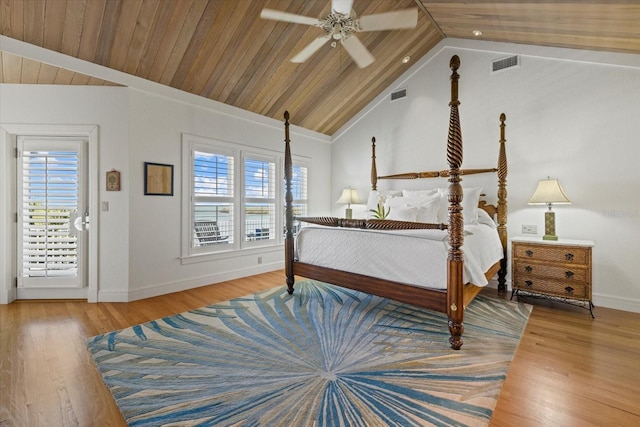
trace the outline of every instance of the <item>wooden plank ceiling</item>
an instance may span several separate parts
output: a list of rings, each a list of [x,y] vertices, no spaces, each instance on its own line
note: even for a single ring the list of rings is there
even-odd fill
[[[482,40],[486,40],[640,54],[640,2],[603,0],[531,1],[504,0],[500,1],[355,0],[353,8],[359,16],[419,6],[418,24],[416,29],[359,33],[358,37],[377,59],[372,65],[360,70],[341,47],[331,48],[329,42],[303,64],[290,63],[289,59],[323,32],[319,28],[264,20],[258,16],[264,7],[312,17],[324,17],[328,12],[328,0],[0,0],[0,34],[9,37],[280,120],[286,108],[292,113],[292,123],[328,135],[333,134],[420,58],[445,37],[474,38],[472,30],[483,30]],[[0,56],[0,83],[107,85],[112,83],[4,52]],[[407,65],[400,60],[408,54],[412,59]]]

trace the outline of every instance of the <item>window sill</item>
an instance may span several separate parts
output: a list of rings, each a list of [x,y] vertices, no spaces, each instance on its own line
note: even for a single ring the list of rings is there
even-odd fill
[[[187,256],[183,256],[179,258],[182,265],[192,264],[196,263],[216,261],[221,260],[258,254],[279,252],[283,252],[284,248],[284,244],[276,244],[274,245],[263,245],[252,247],[235,250],[222,251],[218,252],[210,253],[195,254]]]

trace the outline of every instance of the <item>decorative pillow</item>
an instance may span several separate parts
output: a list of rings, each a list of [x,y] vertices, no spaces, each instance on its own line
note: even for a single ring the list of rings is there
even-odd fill
[[[371,210],[376,210],[379,202],[385,203],[385,200],[393,198],[401,197],[403,193],[399,190],[388,190],[384,191],[376,190],[371,190],[369,196],[367,203],[367,218],[373,218]]]
[[[437,223],[448,223],[448,188],[438,188],[438,193],[440,196],[440,200],[438,208],[437,217]]]
[[[436,193],[436,196],[430,200],[422,203],[417,206],[417,216],[416,221],[426,223],[438,223],[438,213],[440,206],[441,196]]]
[[[497,228],[497,224],[496,223],[486,211],[482,209],[477,209],[478,217],[478,224],[483,224],[489,226],[493,228]]]
[[[404,205],[399,205],[391,208],[387,219],[401,221],[416,222],[417,214],[417,208]]]
[[[464,222],[466,224],[478,224],[478,206],[482,189],[478,187],[472,188],[463,188],[463,199],[462,203]]]
[[[420,222],[433,223],[437,222],[437,215],[441,197],[439,194],[434,193],[434,194],[428,197],[401,197],[388,199],[385,206],[389,208],[392,216],[395,209],[408,207],[416,209],[416,218],[414,221]]]
[[[402,196],[405,197],[430,197],[435,195],[439,193],[437,188],[433,189],[419,190],[402,190]]]

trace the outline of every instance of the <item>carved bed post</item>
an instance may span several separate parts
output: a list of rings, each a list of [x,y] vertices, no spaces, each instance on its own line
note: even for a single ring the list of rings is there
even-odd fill
[[[293,200],[292,185],[292,162],[290,145],[289,126],[289,112],[285,111],[284,115],[285,123],[285,157],[284,164],[285,186],[285,227],[286,231],[285,238],[285,271],[287,288],[290,295],[293,293],[295,279],[293,271],[294,249],[293,226],[293,219],[292,204]]]
[[[371,159],[372,157],[371,170],[371,190],[376,191],[377,189],[377,170],[376,163],[375,144],[376,140],[375,137],[372,137],[372,154]]]
[[[498,226],[497,228],[504,251],[500,269],[498,273],[498,292],[506,292],[507,252],[507,229],[506,225],[507,221],[507,198],[506,179],[508,170],[505,145],[506,141],[505,136],[506,116],[503,112],[500,116],[500,145],[498,163],[498,189],[497,218]]]
[[[460,174],[460,168],[463,156],[463,149],[458,107],[460,103],[458,99],[458,84],[459,76],[457,72],[460,65],[460,58],[455,54],[451,59],[450,66],[452,71],[451,80],[451,93],[449,129],[447,143],[447,160],[450,168],[449,183],[449,239],[450,247],[448,253],[447,276],[447,310],[449,331],[451,335],[449,341],[453,349],[458,350],[462,346],[463,320],[464,309],[463,296],[463,252],[461,248],[463,243],[464,224],[461,203],[463,198]]]

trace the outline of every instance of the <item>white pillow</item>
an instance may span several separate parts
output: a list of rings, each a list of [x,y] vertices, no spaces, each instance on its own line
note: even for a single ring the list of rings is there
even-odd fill
[[[386,219],[402,221],[416,222],[417,214],[417,207],[412,207],[405,205],[399,205],[391,208],[388,216]]]
[[[401,197],[388,199],[385,204],[385,207],[390,209],[390,215],[392,215],[395,210],[405,208],[415,208],[416,212],[416,219],[413,221],[429,223],[436,223],[438,216],[437,216],[441,198],[439,194],[434,193],[434,194],[428,197]]]
[[[445,188],[438,188],[438,193],[440,196],[440,200],[437,215],[437,223],[448,223],[448,188],[444,187]]]
[[[367,214],[369,218],[372,218],[372,214],[369,210],[376,210],[379,202],[384,202],[385,200],[402,196],[402,192],[399,190],[388,190],[384,191],[376,190],[372,190],[369,195],[367,203]]]
[[[478,187],[472,188],[463,188],[463,198],[462,203],[464,222],[466,224],[478,224],[478,206],[482,189]]]
[[[417,214],[416,221],[426,223],[438,223],[438,214],[440,206],[441,199],[440,195],[436,195],[436,197],[422,203],[417,206]]]
[[[405,197],[429,197],[438,194],[438,190],[436,187],[435,189],[419,190],[402,190],[402,196]]]
[[[497,228],[497,224],[496,223],[486,211],[482,209],[477,209],[478,217],[478,224],[483,224],[491,227],[495,229]]]

